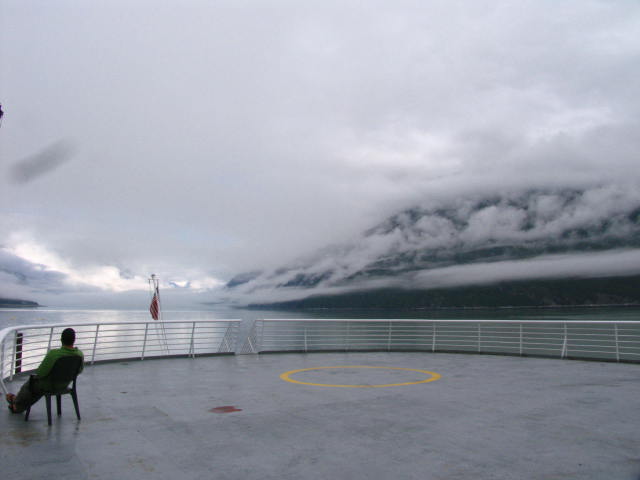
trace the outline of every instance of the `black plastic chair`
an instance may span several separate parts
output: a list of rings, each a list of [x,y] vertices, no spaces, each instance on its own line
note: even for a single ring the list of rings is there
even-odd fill
[[[48,421],[48,425],[52,425],[51,412],[51,396],[56,395],[57,415],[61,416],[61,395],[70,394],[73,400],[75,410],[78,420],[81,419],[76,389],[76,381],[82,365],[82,357],[78,356],[66,356],[58,359],[55,363],[47,377],[53,383],[63,383],[68,386],[60,390],[49,390],[43,392],[46,403]],[[31,406],[26,409],[25,420],[28,422]],[[73,382],[71,388],[68,388],[69,382]]]

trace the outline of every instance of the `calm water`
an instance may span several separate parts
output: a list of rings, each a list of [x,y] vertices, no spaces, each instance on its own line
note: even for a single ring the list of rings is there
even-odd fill
[[[269,318],[323,318],[418,319],[493,319],[516,320],[591,320],[612,321],[629,320],[640,321],[640,307],[569,307],[565,308],[519,308],[485,309],[417,310],[332,309],[300,311],[296,312],[284,311],[250,310],[223,308],[205,310],[177,311],[163,311],[163,320],[186,320],[241,319],[248,325],[256,319]],[[83,309],[39,309],[0,309],[0,328],[22,325],[61,323],[75,324],[79,323],[141,321],[151,320],[148,310],[105,310]]]

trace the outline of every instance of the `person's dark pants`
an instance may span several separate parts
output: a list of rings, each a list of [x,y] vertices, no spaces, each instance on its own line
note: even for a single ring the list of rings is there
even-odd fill
[[[35,375],[31,375],[28,381],[23,384],[15,398],[14,403],[14,413],[20,413],[24,411],[39,400],[43,396],[43,392],[38,387],[38,381]]]

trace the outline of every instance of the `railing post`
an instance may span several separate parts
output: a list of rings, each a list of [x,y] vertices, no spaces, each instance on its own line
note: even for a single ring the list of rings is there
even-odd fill
[[[12,343],[12,347],[11,360],[9,366],[9,378],[11,382],[13,380],[14,372],[14,364],[16,352],[17,335],[17,331],[18,330],[14,331],[14,338]]]
[[[618,337],[618,327],[617,323],[614,323],[615,344],[616,348],[616,358],[617,362],[620,362],[619,340]]]
[[[432,352],[435,352],[436,344],[436,327],[437,325],[434,321],[432,324]]]
[[[391,320],[388,324],[388,342],[387,348],[389,352],[391,349],[391,340],[392,328],[392,324]]]
[[[265,321],[264,320],[260,320],[261,324],[260,333],[259,339],[257,336],[258,343],[257,347],[262,347],[263,344],[264,334]]]
[[[192,358],[195,358],[194,339],[195,329],[196,323],[195,320],[192,324],[191,339],[190,344],[190,348],[189,352]]]
[[[521,357],[523,353],[523,325],[524,324],[520,323],[519,328],[519,353]]]
[[[564,323],[564,338],[562,350],[561,354],[561,358],[566,358],[568,351],[567,353],[568,348],[567,343],[567,325],[568,324]]]
[[[304,331],[304,344],[305,354],[308,350],[307,337],[307,329],[305,326]]]
[[[144,360],[145,350],[146,352],[146,347],[148,332],[149,323],[147,321],[145,324],[145,330],[143,344],[141,355],[141,360]]]
[[[348,351],[350,346],[350,322],[347,322],[347,331],[346,342],[345,351]]]
[[[23,332],[16,332],[15,341],[15,345],[14,368],[15,374],[21,373],[22,360]]]
[[[99,332],[100,324],[97,324],[95,333],[93,349],[92,350],[92,354],[91,365],[93,365],[95,360],[95,356]]]
[[[3,338],[1,342],[0,361],[0,383],[4,377],[5,363],[5,342]]]
[[[50,329],[50,333],[48,343],[47,350],[48,352],[51,348],[52,341],[54,328],[55,327],[51,327]]]
[[[477,349],[479,354],[481,351],[481,323],[478,323],[478,344]]]

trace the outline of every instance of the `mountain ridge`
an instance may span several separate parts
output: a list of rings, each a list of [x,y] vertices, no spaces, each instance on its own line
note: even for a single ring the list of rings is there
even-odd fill
[[[479,285],[450,288],[418,289],[376,289],[333,295],[312,295],[299,300],[251,304],[247,307],[258,310],[265,309],[299,310],[312,309],[456,309],[551,307],[607,306],[640,306],[640,290],[633,285],[640,285],[640,276],[612,277],[592,279],[564,279],[506,282],[490,285]]]
[[[520,192],[468,196],[426,206],[414,206],[402,210],[365,231],[354,243],[327,248],[308,259],[272,271],[247,273],[234,277],[227,285],[227,292],[243,294],[252,304],[251,296],[269,291],[276,293],[297,291],[300,298],[321,294],[320,290],[349,290],[345,295],[354,295],[353,291],[400,287],[398,292],[406,292],[418,279],[422,284],[414,286],[416,290],[430,290],[442,288],[435,274],[440,272],[452,275],[451,270],[468,268],[495,265],[521,269],[526,263],[544,259],[547,265],[573,255],[585,262],[607,252],[635,251],[640,248],[640,194],[634,189],[618,189],[603,186],[590,189],[530,189]],[[590,272],[583,267],[578,277],[618,277],[640,272],[640,263],[632,273],[607,271],[606,261],[600,259],[596,268],[603,270]],[[551,277],[571,277],[571,270],[564,275],[556,271]],[[546,277],[543,272],[535,274],[539,283]],[[449,288],[456,287],[465,278],[458,278]]]

